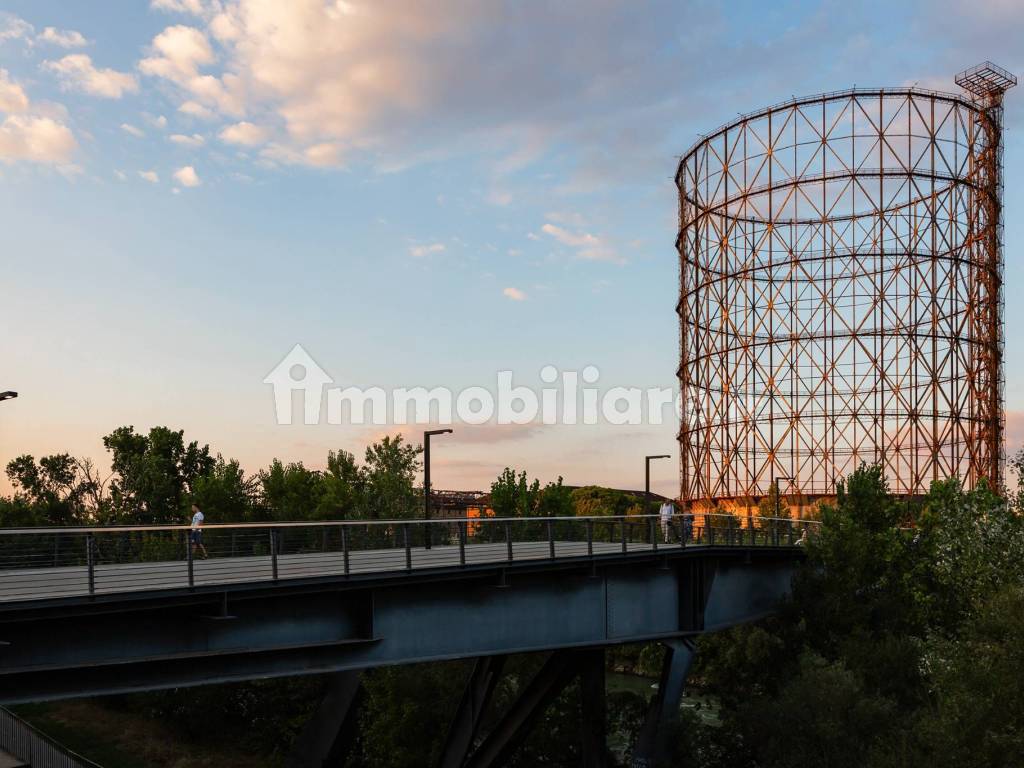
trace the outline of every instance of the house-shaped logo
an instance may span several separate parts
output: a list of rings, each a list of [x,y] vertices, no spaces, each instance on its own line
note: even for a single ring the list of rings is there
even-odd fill
[[[292,425],[292,392],[299,391],[303,393],[303,407],[305,424],[315,424],[319,422],[323,389],[326,384],[333,383],[333,379],[309,354],[300,344],[296,344],[292,349],[274,368],[264,379],[263,383],[272,385],[274,398],[277,424]]]

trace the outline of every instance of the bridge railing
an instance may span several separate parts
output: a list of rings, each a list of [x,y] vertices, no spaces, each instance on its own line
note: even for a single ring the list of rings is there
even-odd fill
[[[39,731],[7,709],[0,707],[0,750],[16,758],[32,768],[100,768],[96,764],[69,750]]]
[[[203,525],[200,537],[187,525],[0,529],[0,601],[241,583],[377,573],[562,558],[584,558],[640,553],[692,546],[723,547],[797,547],[817,523],[781,518],[755,518],[756,524],[746,524],[733,515],[679,514],[667,521],[655,515],[568,517],[482,517],[423,520],[365,520],[224,524]]]

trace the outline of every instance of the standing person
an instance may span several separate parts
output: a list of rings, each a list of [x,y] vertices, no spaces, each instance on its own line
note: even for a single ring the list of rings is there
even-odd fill
[[[669,530],[674,513],[674,505],[670,502],[666,502],[661,505],[659,514],[660,516],[660,522],[664,540],[667,544],[669,540]]]
[[[682,532],[683,542],[689,542],[693,536],[694,518],[693,513],[688,510],[683,511]]]
[[[191,508],[193,513],[190,535],[190,542],[194,556],[197,550],[201,551],[203,559],[207,559],[208,555],[203,543],[202,532],[202,526],[205,518],[202,512],[196,504],[192,504]]]

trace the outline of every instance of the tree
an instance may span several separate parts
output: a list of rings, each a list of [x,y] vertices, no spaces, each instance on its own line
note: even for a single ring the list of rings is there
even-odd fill
[[[387,436],[366,448],[364,465],[362,469],[365,492],[363,508],[363,514],[370,519],[409,519],[417,516],[423,496],[415,490],[416,473],[422,468],[419,458],[423,448],[405,443],[401,433],[393,437]]]
[[[586,486],[572,490],[572,501],[576,516],[619,516],[640,513],[642,505],[631,495],[618,490],[597,486]]]
[[[111,453],[111,464],[115,477],[109,488],[114,514],[118,521],[140,524],[179,523],[187,514],[188,504],[197,479],[209,473],[216,463],[206,445],[200,447],[196,441],[185,444],[182,430],[174,431],[162,426],[152,428],[147,435],[137,434],[132,426],[123,426],[103,438],[104,447]]]
[[[326,471],[322,474],[323,490],[316,512],[316,518],[323,520],[346,519],[359,517],[365,503],[366,484],[364,474],[356,462],[354,455],[343,450],[329,452]]]
[[[541,493],[539,480],[534,480],[531,484],[527,479],[526,471],[522,471],[517,475],[513,469],[506,467],[501,474],[491,485],[491,507],[497,517],[529,517],[535,514]]]
[[[95,475],[91,462],[82,461],[66,453],[40,457],[38,462],[30,455],[22,455],[10,461],[6,468],[7,475],[24,501],[23,511],[28,512],[25,523],[36,525],[63,526],[79,525],[94,522],[102,510],[103,486]],[[8,514],[13,514],[15,507],[11,507]]]
[[[268,521],[289,521],[310,519],[321,504],[324,492],[324,486],[321,473],[306,468],[302,462],[294,462],[286,464],[275,458],[270,467],[259,473],[262,506],[261,517]]]
[[[224,523],[250,522],[256,520],[258,481],[257,477],[247,478],[236,459],[226,460],[219,453],[214,464],[207,473],[194,480],[191,501],[196,504],[209,516],[209,522]]]

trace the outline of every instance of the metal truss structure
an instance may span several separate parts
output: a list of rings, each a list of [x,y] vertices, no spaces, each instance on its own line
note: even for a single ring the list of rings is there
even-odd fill
[[[983,479],[1001,488],[1003,456],[1002,300],[1002,96],[1017,79],[989,62],[958,75],[966,96],[910,88],[844,91],[791,101],[739,118],[698,142],[678,165],[681,359],[678,371],[683,403],[681,433],[681,498],[694,506],[757,501],[777,482],[779,491],[801,499],[834,495],[837,482],[862,462],[882,464],[893,493],[911,496],[926,492],[932,481],[958,475],[971,488]]]

